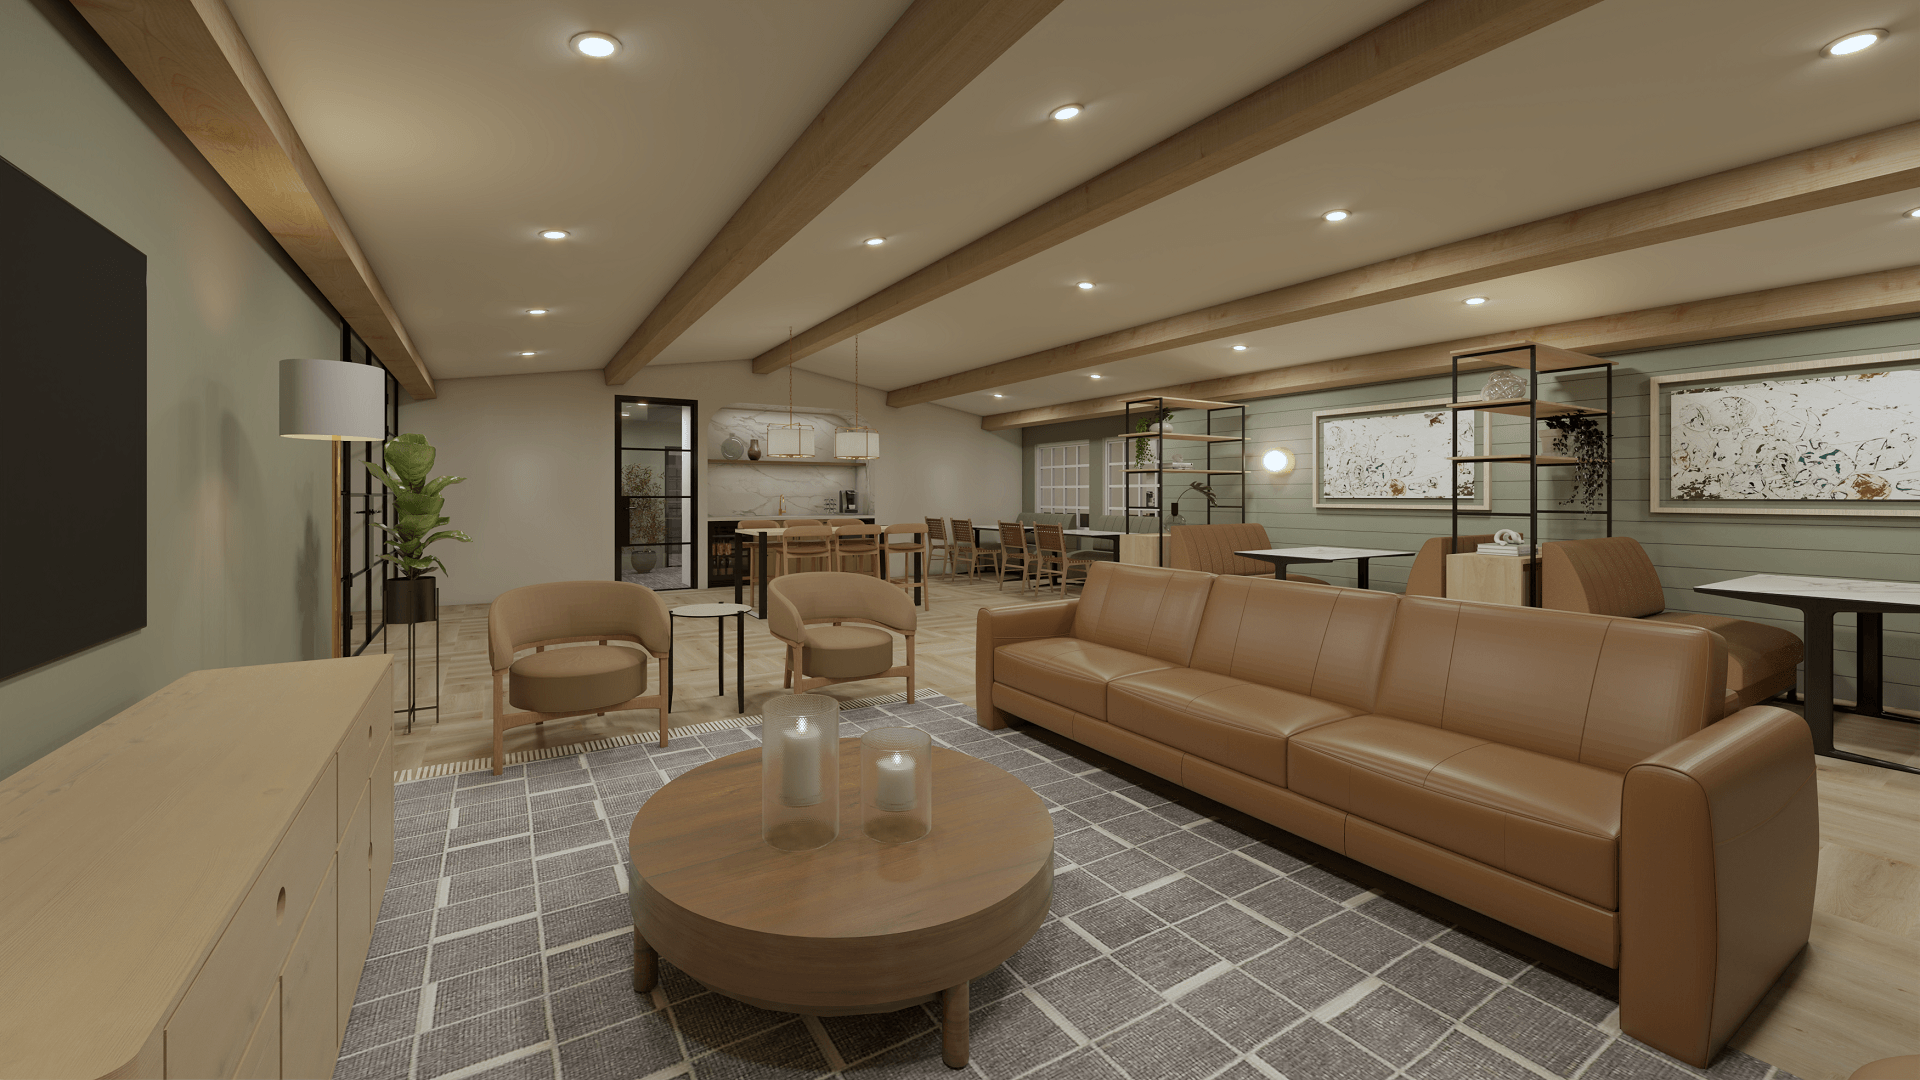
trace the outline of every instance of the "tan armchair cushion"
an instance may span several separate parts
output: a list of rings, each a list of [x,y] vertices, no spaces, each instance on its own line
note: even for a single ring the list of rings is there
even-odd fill
[[[590,711],[622,703],[643,694],[647,687],[645,656],[639,650],[620,646],[561,646],[515,660],[509,668],[508,703],[522,709],[545,713],[562,713]]]
[[[836,572],[811,572],[785,575],[769,583],[769,628],[782,640],[805,645],[810,623],[843,620],[872,622],[906,635],[916,631],[916,610],[905,591],[867,574]]]
[[[893,667],[894,646],[892,636],[874,627],[825,625],[808,627],[802,650],[802,674],[809,677],[840,678],[862,678],[884,674]]]
[[[635,583],[608,581],[549,582],[510,590],[497,598],[490,607],[488,619],[490,663],[495,671],[508,667],[516,651],[541,642],[573,638],[636,638],[651,654],[666,655],[671,641],[668,610],[663,600],[651,590]]]

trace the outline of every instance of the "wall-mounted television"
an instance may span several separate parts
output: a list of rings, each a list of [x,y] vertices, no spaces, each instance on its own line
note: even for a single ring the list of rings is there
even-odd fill
[[[0,462],[0,674],[2,680],[146,627],[147,597],[147,412],[146,255],[10,163],[0,158],[0,213],[8,224],[0,248]]]

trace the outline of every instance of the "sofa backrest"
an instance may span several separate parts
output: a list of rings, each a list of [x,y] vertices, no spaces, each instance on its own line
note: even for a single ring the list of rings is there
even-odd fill
[[[1508,606],[1418,597],[1401,597],[1386,652],[1373,711],[1620,772],[1719,719],[1723,709],[1726,659],[1724,640],[1699,627]]]
[[[1665,610],[1665,595],[1655,567],[1637,539],[1620,536],[1601,539],[1549,542],[1542,547],[1542,606],[1546,608],[1634,618],[1659,614]]]
[[[1399,597],[1392,593],[1240,577],[1218,577],[1212,585],[1190,663],[1192,667],[1338,703],[1363,712],[1373,711],[1378,680]]]
[[[1092,562],[1075,614],[1073,637],[1186,666],[1214,576],[1202,573],[1112,562]]]
[[[1174,568],[1201,571],[1214,574],[1245,574],[1273,576],[1272,564],[1233,555],[1236,550],[1266,550],[1273,545],[1263,525],[1249,522],[1239,523],[1176,525],[1170,527],[1168,561]]]

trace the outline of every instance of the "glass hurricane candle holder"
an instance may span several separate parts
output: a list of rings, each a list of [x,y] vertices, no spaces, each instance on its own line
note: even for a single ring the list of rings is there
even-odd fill
[[[861,738],[861,798],[863,829],[870,838],[883,843],[898,844],[911,843],[927,835],[931,827],[932,763],[930,734],[917,728],[883,728],[868,731]]]
[[[840,801],[838,700],[827,695],[778,696],[770,701],[763,712],[762,783],[763,838],[770,846],[787,851],[813,850],[831,842],[838,836]]]

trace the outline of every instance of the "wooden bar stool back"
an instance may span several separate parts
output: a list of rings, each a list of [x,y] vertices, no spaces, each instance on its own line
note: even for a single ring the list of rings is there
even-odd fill
[[[922,522],[889,525],[883,528],[883,537],[886,580],[906,590],[911,598],[913,588],[920,587],[922,607],[930,611],[930,589],[926,587],[926,579],[930,577],[926,556],[927,548],[924,538],[926,525]],[[891,577],[891,560],[896,554],[902,558],[901,576]],[[914,562],[916,554],[920,557],[922,582],[914,582]]]
[[[736,565],[744,576],[743,585],[751,586],[757,584],[762,570],[758,564],[759,537],[754,534],[736,533]],[[768,519],[756,519],[737,522],[736,529],[781,528],[780,522]],[[769,560],[777,565],[780,542],[779,537],[768,537]]]
[[[834,532],[830,527],[814,524],[798,526],[789,525],[783,535],[780,563],[780,573],[813,572],[827,569],[832,565]]]
[[[881,578],[882,530],[880,526],[857,522],[836,527],[834,536],[835,556],[833,562],[835,570],[865,574]],[[848,560],[852,560],[854,565],[849,571]]]

